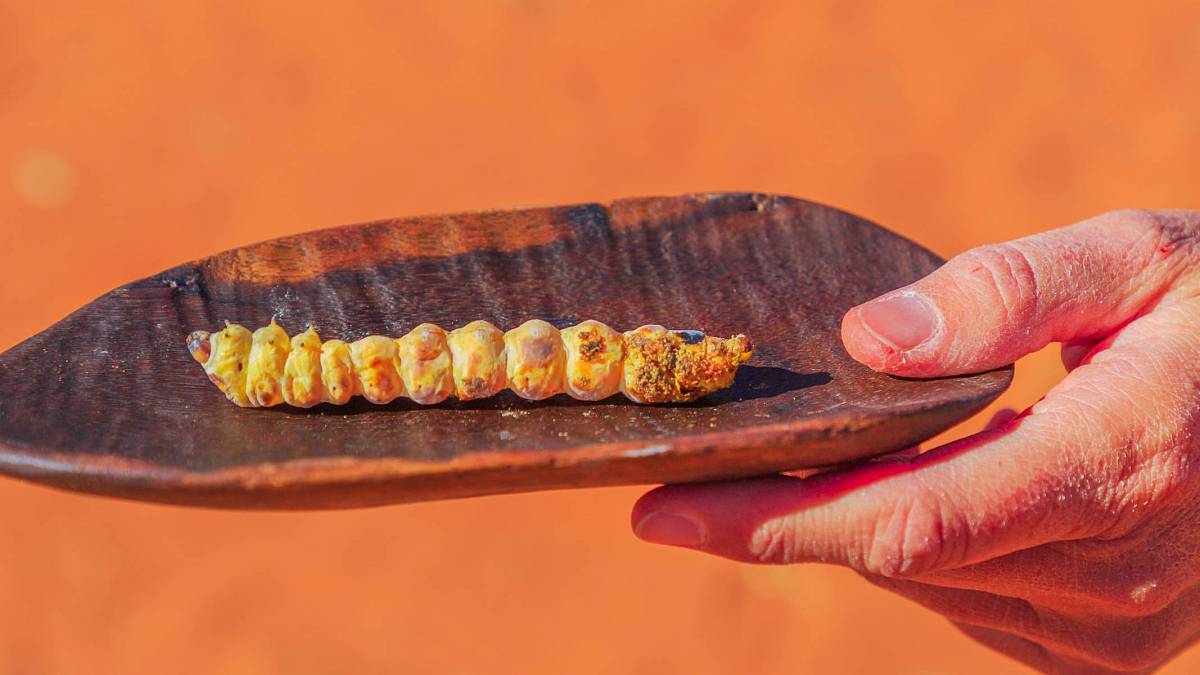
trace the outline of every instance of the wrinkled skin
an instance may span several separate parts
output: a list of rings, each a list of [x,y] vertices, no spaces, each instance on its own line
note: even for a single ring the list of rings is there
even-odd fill
[[[944,615],[975,640],[1048,673],[1150,672],[1196,640],[1200,625],[1200,212],[1119,211],[1036,236],[968,251],[918,282],[848,311],[842,323],[842,340],[851,356],[877,370],[903,376],[930,377],[983,371],[1009,363],[1052,342],[1060,342],[1068,376],[1022,414],[1002,413],[982,433],[921,453],[906,453],[804,478],[783,476],[723,483],[667,486],[651,491],[635,505],[632,521],[639,537],[753,563],[828,562],[852,567],[870,581]]]

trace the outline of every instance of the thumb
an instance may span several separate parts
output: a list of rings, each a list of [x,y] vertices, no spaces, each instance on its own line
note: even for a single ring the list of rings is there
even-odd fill
[[[1200,303],[1190,299],[1172,311],[1154,312],[1123,327],[1105,357],[1072,372],[1037,404],[1016,417],[1005,411],[987,430],[905,460],[858,463],[802,479],[780,476],[722,482],[667,485],[646,493],[634,507],[630,523],[638,537],[652,543],[681,546],[742,561],[773,563],[831,562],[875,575],[913,577],[954,569],[1053,542],[1097,537],[1123,538],[1157,508],[1173,503],[1176,489],[1194,478],[1189,464],[1171,459],[1181,437],[1195,426],[1194,394],[1200,371],[1194,355],[1200,352]]]
[[[1117,211],[1064,228],[1005,243],[974,249],[954,258],[924,279],[851,309],[842,320],[842,340],[851,357],[878,371],[907,376],[941,376],[983,371],[1003,366],[1052,342],[1092,337],[1109,332],[1129,321],[1168,288],[1182,266],[1176,263],[1191,253],[1192,228],[1180,212]]]

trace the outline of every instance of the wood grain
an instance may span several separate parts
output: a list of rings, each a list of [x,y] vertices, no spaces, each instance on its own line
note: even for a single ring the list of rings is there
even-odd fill
[[[872,372],[848,358],[840,344],[838,326],[846,308],[931,272],[941,261],[936,255],[871,223],[831,208],[787,197],[730,193],[404,219],[329,229],[257,244],[198,260],[116,289],[0,357],[0,472],[65,488],[144,500],[238,508],[336,508],[539,489],[728,478],[835,463],[898,449],[926,439],[985,406],[1009,385],[1012,368],[972,376],[925,381],[903,380]],[[374,332],[398,337],[425,320],[450,328],[481,318],[507,329],[530,317],[563,326],[591,317],[623,330],[647,323],[751,336],[756,352],[731,389],[687,405],[641,407],[615,397],[592,405],[561,397],[530,403],[508,393],[483,401],[422,407],[403,400],[381,407],[358,401],[343,407],[240,409],[226,402],[183,347],[187,332],[219,326],[226,319],[257,327],[273,317],[293,334],[311,322],[323,335],[352,340]]]

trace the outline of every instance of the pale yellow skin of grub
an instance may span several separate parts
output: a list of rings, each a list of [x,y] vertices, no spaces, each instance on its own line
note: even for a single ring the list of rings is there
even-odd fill
[[[529,320],[504,334],[504,344],[507,357],[506,372],[509,388],[524,399],[539,400],[547,398],[563,391],[563,379],[566,363],[566,355],[560,332],[549,323],[541,320]]]
[[[358,384],[357,389],[370,403],[385,404],[404,394],[404,388],[400,376],[397,344],[395,340],[383,336],[373,335],[356,341],[350,345],[350,354]]]
[[[284,401],[280,384],[288,354],[290,341],[285,331],[273,321],[268,325],[253,332],[252,344],[246,369],[246,397],[251,407],[271,407]]]
[[[346,342],[334,339],[323,343],[321,349],[320,362],[322,370],[322,382],[325,394],[323,400],[338,405],[346,403],[356,394],[356,380],[349,346]]]
[[[304,408],[310,407],[323,401],[324,387],[321,377],[320,359],[321,355],[321,340],[313,328],[309,327],[306,331],[291,338],[291,349],[287,358],[281,383],[284,400],[289,405]]]
[[[250,349],[252,334],[248,329],[236,324],[228,324],[223,330],[213,333],[210,339],[211,356],[203,366],[209,377],[226,396],[229,400],[240,406],[246,407],[250,405],[246,395],[246,364],[243,360]]]
[[[455,384],[451,364],[451,355],[446,332],[434,324],[426,323],[418,326],[397,341],[401,377],[408,397],[418,404],[428,405],[442,402],[455,393]]]
[[[563,329],[561,335],[566,357],[564,385],[568,394],[577,399],[590,401],[601,400],[618,392],[621,387],[623,347],[621,334],[604,324],[593,320],[588,320],[579,324]],[[591,342],[599,341],[601,349],[591,349],[586,355],[583,350],[584,336]]]
[[[456,397],[462,400],[469,400],[489,397],[498,393],[506,387],[506,354],[504,346],[503,332],[487,321],[474,321],[449,333],[447,339],[452,357],[452,368]]]

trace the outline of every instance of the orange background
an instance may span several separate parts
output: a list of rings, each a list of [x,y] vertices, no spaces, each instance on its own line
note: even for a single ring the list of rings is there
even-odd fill
[[[851,209],[950,255],[974,245],[1042,230],[1117,206],[1196,207],[1200,172],[1200,9],[1194,1],[1134,3],[1128,14],[1099,10],[1096,3],[931,4],[859,2],[652,4],[603,2],[301,3],[71,3],[70,10],[8,0],[0,8],[0,345],[6,349],[108,289],[191,258],[269,237],[325,226],[400,215],[726,189],[786,192]],[[639,489],[569,491],[334,513],[244,514],[150,506],[72,495],[2,479],[0,502],[0,672],[443,673],[1012,672],[1016,665],[971,643],[936,616],[828,567],[756,568],[634,542],[626,518]],[[1062,375],[1054,349],[1022,361],[1008,405],[1026,406]],[[1192,650],[1165,672],[1200,671],[1200,652]]]

